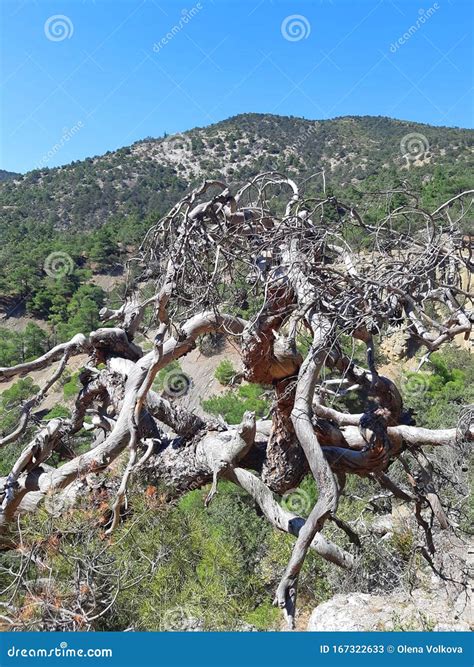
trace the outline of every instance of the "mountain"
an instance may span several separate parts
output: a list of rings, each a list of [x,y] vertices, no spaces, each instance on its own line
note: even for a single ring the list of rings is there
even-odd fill
[[[304,185],[307,195],[321,196],[323,179],[309,177],[324,170],[326,193],[332,193],[345,202],[362,208],[368,219],[377,220],[389,206],[398,206],[403,196],[398,193],[374,204],[365,194],[399,188],[401,183],[418,193],[420,204],[430,211],[455,194],[472,187],[474,130],[438,127],[381,117],[347,117],[318,121],[264,114],[243,114],[204,128],[197,128],[179,135],[143,139],[128,147],[57,168],[37,170],[0,181],[0,309],[16,313],[19,301],[33,315],[61,323],[67,322],[73,309],[69,302],[80,287],[89,282],[92,274],[117,271],[154,221],[169,210],[189,188],[206,178],[225,179],[234,189],[259,172],[273,170],[288,174]],[[66,280],[53,282],[47,263],[59,253],[65,261]],[[95,290],[93,297],[98,303],[101,298]]]
[[[7,171],[2,169],[0,169],[0,182],[10,180],[16,179],[21,177],[21,174],[14,172]]]
[[[359,183],[368,179],[389,183],[399,176],[432,174],[437,166],[455,176],[465,173],[472,164],[473,130],[438,127],[380,117],[345,117],[332,120],[316,121],[264,114],[243,114],[204,128],[197,128],[179,135],[155,139],[149,138],[119,150],[57,168],[32,171],[0,186],[0,204],[8,221],[34,220],[39,223],[50,222],[57,228],[77,226],[83,229],[96,227],[116,215],[145,215],[165,212],[187,188],[205,177],[219,177],[238,184],[260,171],[273,169],[297,176],[301,180],[324,169],[326,174],[326,183],[336,188]],[[410,159],[403,154],[411,150]]]

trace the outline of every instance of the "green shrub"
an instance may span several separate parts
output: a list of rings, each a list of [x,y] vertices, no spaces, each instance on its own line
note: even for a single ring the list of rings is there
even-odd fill
[[[429,428],[438,428],[455,427],[462,406],[474,403],[474,357],[468,352],[456,346],[451,345],[431,355],[428,361],[418,373],[407,373],[402,377],[401,388],[406,406],[414,410],[417,424]]]
[[[264,390],[260,385],[250,384],[240,386],[237,390],[230,390],[222,395],[212,397],[202,402],[203,409],[213,415],[221,415],[228,424],[239,424],[242,420],[244,413],[249,410],[254,411],[258,417],[263,417],[268,411],[270,407],[270,402],[264,397]]]
[[[152,387],[154,391],[158,392],[162,392],[165,388],[166,383],[166,379],[168,375],[173,372],[177,372],[181,371],[181,366],[178,360],[173,360],[167,365],[158,372],[153,383]]]
[[[278,607],[273,606],[269,599],[258,606],[253,610],[246,614],[245,621],[256,628],[258,630],[263,631],[273,627],[277,627],[281,621],[281,613]]]
[[[68,418],[72,415],[70,411],[65,405],[59,404],[54,407],[45,415],[44,420],[50,420],[56,418]]]
[[[75,398],[81,389],[81,385],[79,379],[79,372],[71,375],[69,379],[63,386],[63,395],[66,400],[70,399]]]
[[[225,386],[229,385],[236,374],[236,371],[232,363],[229,360],[225,359],[220,362],[216,368],[214,375],[219,382],[221,384]]]
[[[0,395],[0,437],[5,436],[12,432],[17,426],[21,411],[21,407],[24,402],[39,392],[40,387],[34,383],[31,377],[26,377],[20,379]],[[23,447],[27,442],[32,430],[30,425],[18,440],[6,445],[2,450],[2,454],[0,458],[0,475],[4,475],[9,473],[13,464],[17,458]]]
[[[414,536],[412,530],[408,528],[405,529],[394,531],[390,539],[391,544],[404,560],[408,560],[412,556],[414,544]]]

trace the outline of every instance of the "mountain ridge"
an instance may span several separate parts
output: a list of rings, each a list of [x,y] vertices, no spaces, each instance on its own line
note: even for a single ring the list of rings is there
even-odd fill
[[[37,170],[0,183],[0,307],[9,312],[19,303],[25,303],[28,311],[49,318],[54,299],[62,304],[59,319],[65,320],[65,302],[94,274],[118,271],[143,238],[146,231],[188,191],[206,179],[225,181],[234,192],[259,173],[270,171],[283,173],[299,182],[303,195],[319,198],[331,195],[363,212],[368,221],[376,222],[390,209],[407,202],[405,192],[413,192],[427,212],[459,193],[472,188],[474,130],[443,128],[378,116],[351,116],[315,121],[301,118],[263,114],[241,114],[212,125],[175,135],[143,139],[121,149],[59,167]],[[66,269],[73,271],[61,285],[66,297],[55,295],[60,285],[52,285],[47,269],[49,258],[58,254],[66,257]],[[465,233],[472,233],[472,222],[467,215],[463,223]],[[387,193],[382,197],[373,197],[376,192]]]
[[[335,187],[359,183],[371,176],[386,172],[404,174],[408,171],[430,172],[435,165],[470,164],[474,131],[460,128],[444,128],[379,116],[346,116],[335,119],[311,120],[296,117],[265,114],[240,114],[214,124],[173,135],[156,138],[148,137],[114,151],[61,166],[28,172],[20,177],[0,184],[0,204],[4,213],[14,209],[14,218],[32,218],[38,221],[51,220],[57,229],[78,225],[82,228],[95,228],[113,216],[135,214],[142,216],[156,211],[160,213],[188,188],[204,178],[224,178],[233,183],[239,183],[263,170],[283,171],[304,179],[312,172],[324,169],[329,180]],[[415,159],[404,157],[400,145],[406,137],[414,134],[419,137],[420,155]]]
[[[22,176],[22,174],[2,169],[0,169],[0,182],[16,179]]]
[[[170,136],[181,135],[186,135],[199,130],[204,130],[233,122],[249,117],[260,118],[289,119],[311,123],[329,123],[339,121],[371,119],[378,119],[398,124],[443,130],[457,130],[468,133],[474,132],[474,128],[468,128],[457,126],[439,125],[381,115],[346,115],[323,119],[312,119],[301,116],[277,114],[261,112],[252,112],[246,113],[242,112],[207,125],[198,126],[174,133]],[[97,159],[106,155],[115,153],[134,145],[151,141],[161,141],[163,136],[155,135],[146,137],[105,152],[92,155],[52,167],[45,166],[41,169],[30,169],[24,172],[17,172],[0,168],[0,181],[21,178],[35,171],[49,171],[68,167],[84,161]]]

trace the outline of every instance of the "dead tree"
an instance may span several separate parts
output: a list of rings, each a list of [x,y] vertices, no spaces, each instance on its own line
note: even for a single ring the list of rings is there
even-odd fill
[[[273,526],[296,536],[293,552],[274,599],[293,628],[299,574],[309,547],[340,567],[351,568],[353,555],[325,538],[322,531],[328,519],[350,534],[353,530],[338,518],[338,501],[348,474],[370,477],[390,492],[413,503],[414,515],[423,523],[422,509],[431,508],[443,529],[450,525],[441,503],[430,498],[430,466],[423,465],[423,484],[418,484],[410,462],[424,461],[423,446],[456,446],[460,435],[456,429],[430,430],[414,426],[395,384],[377,372],[375,345],[391,323],[405,326],[413,339],[430,353],[459,334],[470,335],[474,318],[469,283],[473,251],[463,243],[460,223],[471,211],[473,191],[461,193],[431,213],[420,208],[415,196],[406,191],[407,204],[389,212],[375,225],[364,221],[363,214],[333,196],[305,197],[295,182],[278,173],[260,174],[234,194],[224,182],[208,181],[184,197],[148,231],[137,254],[128,265],[128,296],[118,310],[103,309],[102,318],[114,326],[78,335],[31,362],[0,370],[0,381],[58,364],[52,377],[55,382],[72,356],[86,353],[89,359],[80,377],[82,385],[71,418],[54,419],[42,425],[16,461],[9,475],[0,481],[0,529],[11,536],[13,519],[53,494],[67,507],[79,493],[86,493],[91,474],[106,469],[119,455],[128,451],[128,462],[114,503],[109,532],[119,523],[128,480],[137,468],[146,468],[147,475],[181,493],[213,483],[206,502],[211,502],[221,476],[248,491]],[[156,372],[193,350],[199,337],[210,332],[226,335],[240,349],[245,380],[273,388],[272,420],[258,420],[249,412],[239,427],[195,415],[151,390]],[[274,498],[298,485],[308,470],[315,478],[319,498],[306,520],[291,513]],[[96,412],[90,428],[97,429],[97,439],[89,451],[52,467],[47,460],[64,445],[73,453],[75,436],[83,426],[86,412]],[[329,398],[349,389],[362,391],[367,398],[366,411],[355,415],[332,408]],[[145,354],[135,339],[143,327],[145,309],[152,309],[155,334],[153,350]],[[17,439],[24,431],[32,413],[51,386],[51,381],[23,411],[20,425],[1,444]],[[363,342],[367,351],[367,366],[358,366],[344,350],[342,339]],[[388,476],[390,465],[401,456],[412,490],[403,490]],[[249,318],[238,314],[243,291],[257,305]],[[474,434],[472,422],[463,421],[461,438],[470,442]],[[141,301],[139,290],[150,283],[156,286],[154,297]],[[303,359],[301,341],[305,337],[312,341]]]

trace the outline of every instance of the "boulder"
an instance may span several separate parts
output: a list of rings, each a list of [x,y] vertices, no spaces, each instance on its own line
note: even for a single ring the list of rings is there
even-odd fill
[[[391,515],[387,514],[378,516],[374,519],[370,527],[373,533],[379,536],[383,536],[387,534],[391,534],[393,531],[393,519]]]
[[[449,602],[448,598],[438,593],[431,594],[424,590],[418,589],[409,594],[404,592],[394,593],[386,596],[363,593],[338,594],[326,602],[318,606],[312,613],[307,627],[308,631],[423,631],[429,630],[442,631],[465,631],[470,629],[470,606],[464,597],[462,608]]]

